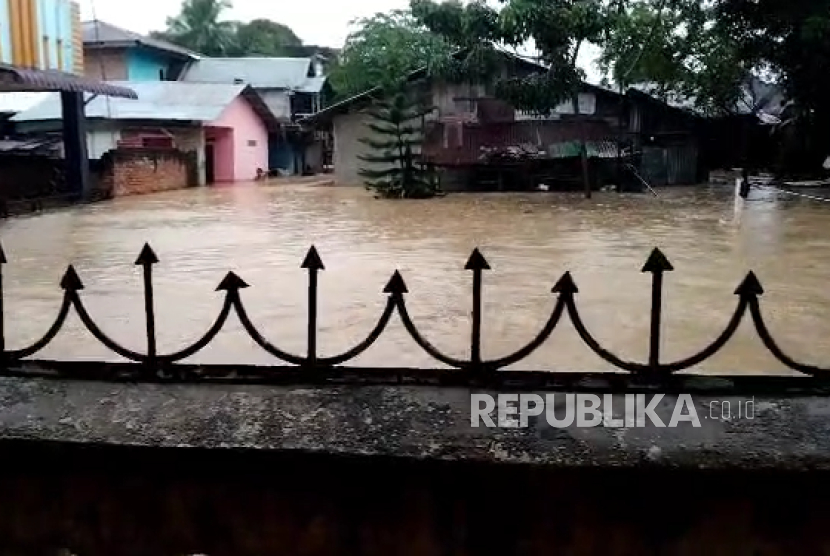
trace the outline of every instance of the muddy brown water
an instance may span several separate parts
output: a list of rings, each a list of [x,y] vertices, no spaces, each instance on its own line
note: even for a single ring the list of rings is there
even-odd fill
[[[739,222],[734,221],[731,186],[667,189],[658,197],[601,193],[589,201],[575,195],[549,193],[453,195],[426,201],[381,201],[359,188],[243,184],[231,187],[197,189],[130,198],[2,222],[0,236],[10,262],[4,268],[8,346],[17,349],[41,336],[54,319],[63,292],[56,286],[68,262],[75,264],[86,286],[82,294],[90,312],[106,332],[131,349],[145,350],[141,275],[133,262],[144,241],[150,241],[162,262],[155,267],[159,352],[170,352],[199,337],[210,326],[223,301],[214,289],[228,269],[236,271],[252,286],[241,293],[253,320],[270,340],[288,351],[305,353],[306,274],[298,267],[310,244],[316,244],[327,268],[320,277],[320,352],[332,356],[359,342],[374,325],[386,301],[380,291],[394,269],[401,269],[409,287],[408,303],[413,320],[430,341],[452,356],[468,357],[471,275],[462,268],[473,247],[479,246],[493,267],[484,277],[483,355],[487,358],[507,354],[533,338],[556,302],[549,289],[565,270],[571,270],[579,286],[578,303],[587,326],[602,343],[622,357],[645,361],[648,353],[650,277],[639,272],[651,248],[661,246],[676,269],[666,277],[663,359],[682,358],[702,348],[723,329],[737,302],[733,290],[750,268],[757,272],[766,290],[761,304],[771,330],[787,352],[802,360],[830,367],[830,204],[754,190]],[[568,322],[536,353],[514,368],[591,371],[611,369],[581,342]],[[725,373],[754,372],[784,373],[786,369],[766,353],[747,321],[724,351],[694,370]],[[406,334],[395,316],[389,331],[354,363],[381,366],[436,365]],[[224,332],[191,362],[268,364],[275,361],[249,340],[233,316]],[[121,360],[96,342],[73,315],[67,328],[40,358]]]

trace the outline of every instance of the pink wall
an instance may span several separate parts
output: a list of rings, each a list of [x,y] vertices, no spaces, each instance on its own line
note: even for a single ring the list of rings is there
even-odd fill
[[[218,183],[235,181],[235,156],[234,133],[234,129],[209,127],[205,131],[205,136],[207,140],[213,144],[214,154],[214,181]]]
[[[257,168],[268,169],[268,132],[264,124],[254,111],[249,103],[242,96],[238,96],[223,112],[220,117],[209,125],[232,129],[233,169],[232,181],[253,180],[256,176]]]

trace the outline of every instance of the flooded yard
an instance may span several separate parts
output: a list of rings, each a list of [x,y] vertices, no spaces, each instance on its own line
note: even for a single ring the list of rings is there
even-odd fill
[[[450,355],[468,358],[472,276],[462,268],[473,248],[479,246],[492,267],[484,276],[483,357],[492,358],[512,352],[536,335],[556,303],[550,286],[568,269],[580,287],[577,299],[585,323],[602,344],[626,359],[647,360],[651,276],[639,272],[652,247],[660,246],[676,269],[665,277],[663,359],[676,359],[698,351],[723,329],[737,302],[734,290],[749,269],[755,270],[766,289],[761,308],[780,346],[799,360],[830,366],[830,292],[827,287],[830,270],[830,204],[754,190],[739,223],[733,220],[732,186],[661,190],[660,197],[598,193],[589,201],[576,194],[462,194],[424,201],[377,201],[361,188],[244,184],[232,187],[195,189],[130,198],[2,222],[0,237],[10,262],[5,267],[7,346],[17,349],[41,336],[54,319],[63,293],[57,285],[67,264],[74,263],[86,287],[81,293],[91,314],[107,333],[132,349],[145,350],[141,271],[133,263],[144,242],[149,241],[162,261],[154,269],[159,353],[174,351],[202,335],[218,313],[223,296],[213,290],[228,270],[234,270],[252,286],[241,293],[253,321],[273,343],[290,352],[305,354],[307,275],[299,266],[310,245],[315,243],[327,268],[320,274],[320,354],[334,355],[358,343],[375,324],[386,301],[381,291],[395,268],[401,270],[409,288],[408,305],[414,322],[431,342]],[[611,369],[585,347],[567,321],[542,348],[516,367],[584,371]],[[747,322],[724,350],[695,371],[786,373],[764,349]],[[437,365],[409,338],[395,316],[388,332],[354,363],[381,366]],[[189,361],[219,363],[277,363],[249,340],[234,317],[214,343]],[[69,326],[39,358],[120,360],[92,339],[73,315]]]

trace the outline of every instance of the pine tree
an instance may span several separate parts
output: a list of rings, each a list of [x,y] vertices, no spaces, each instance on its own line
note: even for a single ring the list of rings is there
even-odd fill
[[[369,113],[373,120],[367,125],[373,136],[359,140],[373,149],[371,154],[358,157],[375,168],[362,168],[358,174],[364,178],[367,189],[375,191],[380,196],[386,198],[429,198],[435,196],[439,191],[434,174],[419,163],[419,155],[412,151],[421,147],[423,140],[423,118],[434,109],[412,93],[397,91],[378,101]]]

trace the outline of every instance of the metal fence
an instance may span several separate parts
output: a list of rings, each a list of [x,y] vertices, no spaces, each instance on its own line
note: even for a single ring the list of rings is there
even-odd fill
[[[30,363],[30,359],[52,342],[64,325],[71,310],[75,311],[86,329],[109,350],[134,363],[128,367],[106,366],[120,375],[144,380],[195,379],[209,375],[205,365],[193,366],[180,363],[185,359],[201,351],[218,335],[233,310],[247,333],[259,347],[287,365],[259,368],[257,375],[297,373],[309,378],[332,373],[363,353],[378,340],[396,312],[413,341],[435,360],[452,368],[433,372],[483,378],[499,375],[521,376],[522,371],[497,372],[526,358],[549,339],[566,314],[579,336],[595,354],[618,369],[646,379],[660,379],[696,366],[716,354],[732,337],[747,313],[760,339],[773,356],[786,366],[801,373],[817,377],[827,377],[830,370],[798,362],[784,352],[774,340],[764,321],[760,307],[760,299],[764,291],[756,275],[751,270],[734,291],[737,298],[736,307],[725,328],[714,341],[692,356],[677,361],[663,362],[660,356],[660,339],[664,274],[674,269],[660,249],[653,249],[641,271],[652,274],[650,344],[647,360],[643,362],[627,361],[603,347],[592,334],[580,315],[577,302],[579,289],[570,272],[565,272],[551,290],[557,297],[553,310],[541,330],[525,345],[511,354],[495,359],[484,359],[481,354],[482,302],[483,273],[491,267],[478,248],[473,251],[464,268],[472,274],[472,296],[471,335],[468,359],[455,358],[444,353],[427,340],[411,318],[407,306],[407,286],[402,275],[396,269],[383,290],[388,300],[375,326],[361,342],[349,350],[334,356],[321,356],[318,351],[317,324],[318,275],[324,265],[315,247],[311,247],[301,265],[308,273],[308,298],[307,349],[305,354],[289,353],[264,336],[252,322],[246,310],[241,291],[249,286],[236,273],[228,272],[215,289],[224,293],[224,302],[215,321],[201,338],[192,344],[172,353],[159,353],[156,346],[156,320],[154,311],[153,266],[160,261],[149,244],[145,244],[134,264],[143,267],[143,293],[145,302],[146,352],[142,353],[127,348],[105,333],[88,312],[82,299],[83,282],[73,266],[68,267],[59,284],[65,294],[54,322],[42,338],[23,349],[8,349],[5,342],[3,310],[2,269],[8,260],[0,247],[0,354],[6,373]],[[73,363],[78,372],[95,366],[90,363]]]

